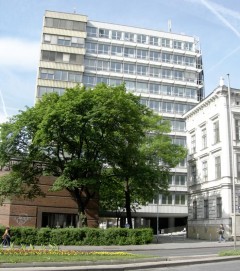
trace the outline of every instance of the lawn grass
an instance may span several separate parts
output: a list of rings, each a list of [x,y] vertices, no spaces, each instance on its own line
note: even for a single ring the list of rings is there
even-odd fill
[[[238,249],[236,250],[228,250],[220,251],[218,255],[221,256],[240,256],[240,250]]]
[[[92,262],[101,261],[110,261],[114,260],[123,261],[135,259],[151,258],[151,256],[147,256],[143,255],[127,253],[124,252],[123,255],[119,255],[119,253],[108,253],[111,255],[101,255],[92,253],[90,254],[83,254],[85,253],[78,255],[60,255],[49,253],[51,254],[44,254],[34,255],[30,254],[26,255],[16,253],[2,254],[0,256],[0,263],[19,263],[40,262],[67,262],[88,261]]]

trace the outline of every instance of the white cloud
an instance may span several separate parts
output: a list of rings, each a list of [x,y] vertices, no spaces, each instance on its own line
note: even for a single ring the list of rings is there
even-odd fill
[[[236,35],[236,36],[240,38],[240,32],[224,17],[221,13],[223,13],[225,14],[227,10],[229,14],[230,12],[230,10],[223,7],[224,6],[217,5],[213,5],[213,3],[209,1],[203,0],[201,0],[201,3],[210,11],[228,28],[232,30]],[[220,14],[220,9],[221,7],[221,12]]]
[[[8,37],[1,37],[0,40],[0,67],[1,67],[25,70],[31,70],[36,69],[36,68],[38,64],[40,48],[39,42],[36,42]]]

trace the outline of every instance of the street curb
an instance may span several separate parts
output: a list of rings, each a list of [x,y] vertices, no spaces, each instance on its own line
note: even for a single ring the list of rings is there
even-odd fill
[[[78,271],[82,270],[93,271],[123,271],[140,269],[145,268],[158,268],[180,266],[198,264],[217,262],[223,262],[235,260],[239,260],[240,256],[222,256],[224,257],[216,256],[200,255],[198,256],[190,256],[192,257],[185,256],[183,260],[177,260],[178,257],[173,257],[157,259],[148,259],[148,261],[137,261],[129,263],[111,262],[97,262],[93,264],[92,262],[58,263],[48,263],[10,264],[0,264],[0,270],[9,270],[11,267],[11,270],[22,270],[23,267],[25,271],[31,270],[38,271],[46,270],[57,271],[66,270],[73,271]]]

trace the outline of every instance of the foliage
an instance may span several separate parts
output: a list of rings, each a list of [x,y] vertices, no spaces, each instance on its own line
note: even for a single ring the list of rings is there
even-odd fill
[[[37,229],[26,227],[13,228],[11,230],[11,242],[14,242],[15,245],[20,245],[24,249],[24,245],[45,246],[49,246],[57,250],[59,250],[55,248],[60,245],[87,245],[91,246],[106,245],[133,245],[146,244],[151,242],[153,238],[153,232],[151,228],[137,229],[113,228],[109,228],[105,230],[101,229],[89,228],[67,228],[55,229],[45,228]],[[2,233],[4,228],[1,228]]]
[[[39,103],[15,116],[8,122],[1,125],[0,156],[0,165],[10,167],[10,173],[0,178],[0,196],[3,202],[4,198],[19,197],[32,198],[44,195],[39,186],[39,177],[43,175],[56,176],[52,189],[55,191],[67,189],[78,206],[78,214],[84,216],[86,207],[90,199],[98,196],[99,190],[102,197],[102,205],[106,209],[110,207],[116,209],[123,208],[127,211],[128,222],[131,227],[131,209],[135,204],[143,204],[152,199],[156,193],[167,191],[168,187],[168,177],[170,169],[175,166],[186,156],[186,149],[174,144],[168,134],[170,130],[169,124],[151,110],[140,103],[140,97],[127,93],[124,85],[113,87],[100,84],[90,90],[78,86],[72,89],[67,89],[61,97],[56,93],[46,94]],[[80,226],[85,226],[85,220],[79,219]],[[116,201],[109,200],[114,193]]]
[[[219,256],[240,256],[240,250],[238,249],[234,250],[227,250],[221,251],[219,252]]]

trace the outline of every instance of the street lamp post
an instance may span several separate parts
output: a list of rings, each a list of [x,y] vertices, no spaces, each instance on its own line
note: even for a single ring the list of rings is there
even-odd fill
[[[227,74],[228,82],[228,107],[229,121],[229,125],[230,137],[229,144],[231,155],[231,167],[232,185],[232,195],[233,213],[233,221],[232,226],[234,242],[234,249],[236,249],[236,203],[235,194],[236,196],[235,189],[235,172],[234,159],[233,140],[233,126],[232,122],[231,103],[231,96],[230,83],[230,79],[229,74]]]

